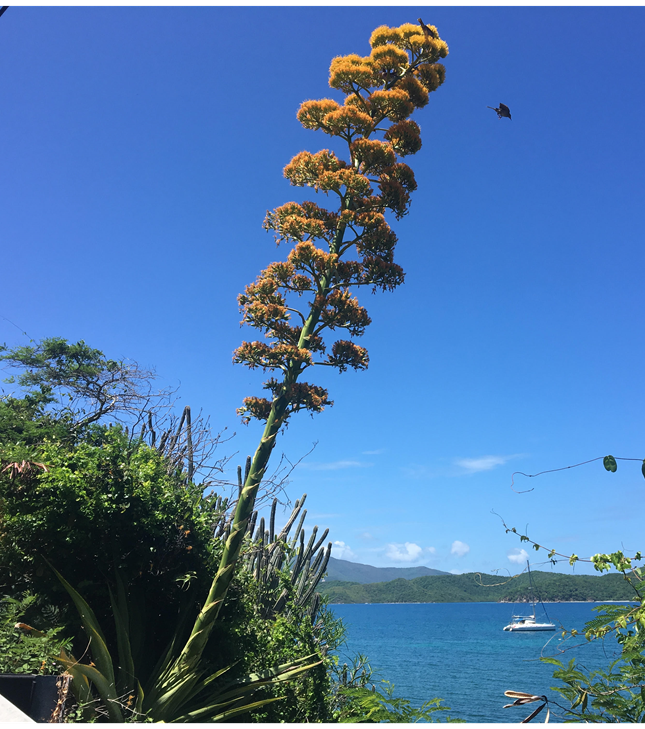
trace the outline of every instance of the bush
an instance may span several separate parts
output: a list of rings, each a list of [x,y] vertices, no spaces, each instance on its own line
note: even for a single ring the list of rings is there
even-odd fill
[[[61,648],[69,648],[70,641],[60,637],[61,627],[53,628],[45,633],[32,629],[19,621],[36,603],[36,595],[25,594],[20,600],[4,596],[0,602],[0,674],[25,674],[56,675],[62,671],[62,665],[53,658],[60,653]]]
[[[146,641],[164,644],[169,634],[169,625],[175,623],[181,613],[190,608],[192,588],[201,588],[201,595],[207,591],[221,545],[212,539],[213,526],[219,519],[216,500],[205,496],[199,485],[181,483],[179,474],[169,475],[163,458],[152,448],[141,442],[131,442],[121,429],[96,426],[86,441],[71,447],[48,441],[37,450],[38,466],[18,472],[7,467],[0,476],[0,591],[14,597],[27,590],[38,595],[39,601],[61,607],[63,619],[75,634],[80,624],[60,584],[43,557],[89,600],[102,624],[111,625],[107,585],[114,586],[114,571],[118,569],[133,599],[142,606],[145,622],[136,629],[142,644]],[[11,460],[12,453],[5,448],[4,460]]]

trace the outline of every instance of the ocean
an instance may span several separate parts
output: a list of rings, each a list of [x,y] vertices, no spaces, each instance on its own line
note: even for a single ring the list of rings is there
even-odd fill
[[[367,604],[329,605],[334,614],[342,619],[347,629],[347,642],[338,652],[341,665],[357,653],[366,654],[378,680],[385,679],[395,685],[394,696],[409,699],[415,707],[432,698],[444,699],[443,706],[450,706],[449,716],[475,723],[519,723],[539,704],[503,709],[503,705],[512,701],[504,696],[505,689],[547,695],[551,700],[566,706],[566,701],[549,687],[558,684],[551,676],[556,667],[540,662],[540,656],[556,657],[565,664],[572,658],[588,669],[604,668],[620,653],[614,638],[589,643],[582,637],[564,640],[559,629],[554,632],[504,632],[503,627],[510,622],[511,615],[531,607],[500,603],[432,603],[428,604]],[[602,603],[554,603],[545,605],[549,619],[559,627],[582,630],[586,621],[595,615],[591,608]],[[550,703],[552,722],[563,721],[563,713]],[[546,710],[533,721],[544,722]],[[538,604],[538,619],[542,615]]]

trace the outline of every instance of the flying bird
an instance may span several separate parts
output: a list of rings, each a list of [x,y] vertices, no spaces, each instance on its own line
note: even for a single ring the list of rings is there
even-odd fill
[[[434,39],[438,39],[438,36],[436,32],[426,25],[424,23],[421,18],[418,18],[418,21],[426,37],[430,37]]]
[[[487,108],[491,108],[496,112],[499,119],[506,117],[512,120],[510,111],[509,107],[504,104],[500,102],[499,107],[497,108],[488,106]]]

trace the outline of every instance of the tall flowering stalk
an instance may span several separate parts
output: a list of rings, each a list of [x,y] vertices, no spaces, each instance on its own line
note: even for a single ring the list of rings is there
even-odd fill
[[[353,54],[332,59],[329,85],[345,94],[343,105],[332,99],[305,101],[296,115],[303,126],[346,141],[347,161],[326,148],[314,154],[304,151],[295,156],[283,172],[293,186],[310,187],[337,201],[333,211],[311,201],[288,203],[268,213],[263,227],[274,232],[276,242],[293,245],[285,261],[271,263],[239,297],[244,323],[264,332],[265,341],[244,342],[234,353],[234,362],[273,373],[263,385],[271,397],[247,397],[239,411],[245,422],[255,419],[265,422],[265,428],[240,496],[218,572],[189,642],[193,649],[205,642],[228,589],[259,488],[279,432],[292,413],[302,410],[319,412],[332,403],[325,388],[299,379],[308,368],[324,366],[362,370],[368,367],[368,352],[350,339],[338,339],[328,346],[322,336],[325,331],[345,330],[349,337],[360,337],[371,320],[350,289],[368,286],[375,290],[392,290],[404,281],[404,272],[393,259],[397,238],[386,221],[385,212],[390,210],[398,220],[407,213],[416,182],[411,168],[399,159],[417,152],[421,146],[419,125],[408,119],[415,109],[427,105],[430,93],[443,83],[446,69],[438,61],[449,53],[434,26],[405,24],[397,28],[381,26],[371,34],[371,55],[364,57]]]

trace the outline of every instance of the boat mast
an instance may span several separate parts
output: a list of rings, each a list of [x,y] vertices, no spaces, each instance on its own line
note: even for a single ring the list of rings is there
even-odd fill
[[[530,589],[530,594],[533,606],[533,618],[536,618],[536,609],[535,591],[533,585],[532,578],[530,570],[529,562],[527,559],[527,569],[529,577]],[[548,614],[544,605],[540,598],[540,603],[543,609],[546,616],[547,620],[550,620]]]
[[[535,598],[535,592],[533,586],[532,578],[530,570],[529,562],[527,559],[527,569],[529,578],[530,596],[532,604],[533,610],[533,619],[535,620],[536,616],[536,612],[535,607],[536,607]]]

